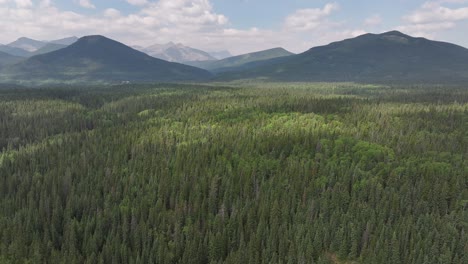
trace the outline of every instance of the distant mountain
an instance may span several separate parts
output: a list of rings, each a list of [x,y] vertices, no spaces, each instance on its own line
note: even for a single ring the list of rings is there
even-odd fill
[[[170,42],[162,45],[157,44],[150,46],[141,50],[151,56],[157,58],[172,62],[180,62],[180,63],[188,61],[194,61],[215,60],[215,58],[208,53],[201,50],[196,49],[186,46],[182,44],[177,44]]]
[[[468,49],[449,43],[434,41],[423,38],[415,38],[396,31],[391,31],[381,34],[367,34],[354,38],[332,43],[328,45],[313,48],[301,54],[289,57],[282,60],[274,60],[266,61],[247,70],[222,74],[219,79],[229,79],[262,78],[271,80],[286,81],[344,81],[367,82],[439,82],[468,81]]]
[[[250,68],[248,65],[251,63],[277,58],[289,56],[294,54],[282,48],[275,48],[266,50],[237,56],[227,58],[220,60],[211,61],[189,62],[187,64],[215,72],[238,71],[244,69]]]
[[[11,47],[18,48],[25,50],[29,52],[33,52],[41,48],[46,45],[46,42],[36,40],[24,37],[21,37],[15,41],[7,45],[7,46]]]
[[[17,80],[37,82],[118,82],[124,81],[139,82],[158,82],[202,80],[209,78],[211,74],[204,70],[189,66],[176,63],[172,63],[151,57],[146,54],[133,49],[121,43],[102,36],[87,36],[80,39],[72,45],[53,52],[35,56],[17,64],[7,67],[0,72],[0,79],[4,81],[12,81]]]
[[[0,69],[5,66],[13,64],[18,62],[22,60],[22,58],[20,57],[14,56],[10,54],[3,52],[0,51]]]
[[[11,43],[7,45],[0,45],[0,51],[7,53],[11,55],[22,57],[30,57],[36,55],[43,54],[49,52],[54,51],[72,44],[77,41],[78,37],[70,37],[56,40],[48,41],[40,41],[24,37],[22,37]]]
[[[47,43],[46,45],[39,49],[35,51],[30,53],[29,57],[33,56],[47,53],[61,49],[62,49],[68,46],[68,45],[57,44],[51,43]]]
[[[209,52],[210,55],[216,59],[220,60],[223,59],[230,57],[232,57],[232,55],[229,51],[225,50],[221,51],[219,51]]]
[[[11,47],[6,45],[0,45],[0,52],[8,53],[9,54],[15,56],[22,57],[26,57],[30,56],[30,52],[27,51],[23,49],[15,47]]]
[[[69,37],[56,40],[48,41],[48,43],[54,44],[65,45],[63,46],[68,46],[76,42],[79,39],[75,36],[71,37]]]

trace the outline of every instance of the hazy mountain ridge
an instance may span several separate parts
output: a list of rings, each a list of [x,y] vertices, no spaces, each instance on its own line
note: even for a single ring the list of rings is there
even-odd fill
[[[151,56],[157,58],[172,62],[177,62],[182,63],[188,61],[194,61],[215,60],[216,58],[212,56],[208,53],[204,51],[186,46],[181,43],[177,44],[170,42],[166,44],[155,44],[146,48],[139,49]]]
[[[251,63],[272,59],[289,56],[294,54],[282,48],[274,48],[271,49],[250,53],[245,54],[231,57],[220,60],[205,61],[195,62],[188,62],[188,64],[197,67],[212,71],[213,72],[217,72],[234,71],[239,70],[243,68],[243,66],[247,66]]]
[[[17,56],[14,56],[10,54],[0,51],[0,69],[5,66],[16,63],[22,60],[22,58]]]
[[[133,81],[137,82],[207,80],[211,75],[206,70],[217,74],[214,80],[258,79],[276,81],[383,82],[415,82],[420,83],[441,82],[459,82],[468,81],[468,49],[453,44],[408,36],[395,30],[381,34],[366,34],[353,38],[335,42],[322,46],[312,48],[303,53],[295,55],[281,48],[278,48],[235,56],[220,60],[198,61],[183,62],[191,66],[169,62],[155,58],[117,42],[101,36],[92,36],[84,37],[68,47],[60,44],[48,43],[34,52],[29,52],[30,56],[37,54],[46,53],[26,60],[18,56],[13,56],[6,53],[2,54],[0,81],[44,80],[65,81]],[[151,45],[153,52],[163,52],[170,58],[189,56],[193,59],[192,49],[181,44],[168,43],[164,45]],[[5,47],[18,51],[16,47],[0,46],[0,50]],[[30,39],[22,38],[17,44],[26,42]],[[73,41],[73,37],[56,41]],[[200,51],[200,59],[208,53]]]
[[[468,80],[468,49],[449,43],[428,40],[424,38],[415,38],[396,31],[392,31],[381,34],[366,34],[354,38],[336,42],[323,46],[312,48],[304,53],[289,57],[283,60],[274,60],[266,61],[257,67],[250,68],[247,70],[223,74],[217,78],[225,80],[260,78],[277,81],[341,81],[374,82],[400,81],[413,82],[440,82]]]
[[[47,53],[51,52],[67,47],[67,45],[52,43],[48,43],[39,49],[35,51],[30,53],[30,56],[33,56]]]
[[[0,44],[0,51],[7,53],[11,55],[23,57],[30,57],[32,56],[46,53],[60,49],[72,44],[79,39],[76,37],[69,37],[55,40],[47,41],[40,41],[25,37],[22,37],[6,45]]]
[[[32,53],[30,52],[20,48],[14,47],[12,47],[5,45],[0,44],[0,52],[2,52],[6,53],[10,55],[21,57],[27,57]]]
[[[221,51],[215,51],[209,52],[210,55],[216,59],[220,60],[223,59],[234,56],[227,50],[223,50]]]
[[[63,45],[67,46],[72,44],[76,42],[79,38],[75,36],[71,36],[73,37],[69,37],[55,40],[49,41],[48,42],[48,43],[55,44]]]
[[[8,44],[7,45],[7,46],[17,48],[19,48],[29,52],[33,52],[41,48],[46,45],[46,42],[36,40],[25,37],[22,37]]]
[[[79,39],[77,42],[65,48],[48,53],[32,57],[15,65],[10,66],[0,72],[0,76],[10,81],[17,80],[67,82],[93,82],[97,81],[106,82],[117,82],[128,81],[145,82],[199,80],[208,79],[212,75],[204,70],[185,65],[163,61],[131,48],[119,42],[100,36],[88,36]]]

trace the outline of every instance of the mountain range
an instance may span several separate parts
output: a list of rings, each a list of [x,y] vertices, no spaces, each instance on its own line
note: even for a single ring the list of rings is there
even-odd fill
[[[245,54],[231,57],[219,60],[197,61],[186,62],[187,64],[204,69],[209,70],[215,73],[235,71],[241,70],[245,70],[251,67],[255,63],[272,59],[284,57],[293,55],[294,54],[282,48],[275,48],[267,50]]]
[[[219,81],[243,79],[258,79],[274,81],[399,82],[425,83],[462,82],[468,81],[468,49],[454,44],[413,37],[397,31],[391,31],[380,34],[366,34],[353,38],[331,43],[327,45],[313,48],[300,54],[293,54],[281,48],[273,49],[236,56],[218,60],[206,52],[188,47],[181,44],[154,45],[147,48],[137,48],[147,53],[136,50],[121,43],[102,36],[89,36],[81,38],[74,43],[74,38],[48,42],[43,44],[23,38],[2,47],[11,50],[9,54],[0,50],[0,82],[73,82],[109,82],[113,83],[125,81],[139,82],[205,81],[214,80]],[[28,48],[29,59],[11,52],[22,50]],[[184,64],[171,62],[167,60],[193,60]],[[154,55],[164,54],[166,60],[160,59],[151,56],[145,53]]]
[[[176,44],[172,42],[165,44],[155,44],[151,46],[144,48],[137,47],[140,51],[144,52],[153,57],[161,59],[172,62],[176,62],[183,63],[189,61],[197,61],[216,60],[216,58],[212,56],[207,52],[197,49],[186,46],[180,43]]]
[[[46,53],[60,49],[72,44],[79,39],[76,37],[70,37],[56,40],[48,41],[40,41],[24,37],[22,37],[6,45],[0,45],[0,51],[7,53],[11,55],[22,57],[30,57],[32,56]]]
[[[336,42],[323,46],[313,48],[301,54],[264,61],[246,70],[226,73],[217,77],[222,80],[249,79],[260,78],[275,81],[331,81],[374,82],[456,82],[468,80],[468,49],[453,44],[409,36],[397,31],[391,31],[381,34],[365,34],[354,38]]]
[[[169,62],[152,57],[142,52],[133,49],[121,43],[102,36],[87,36],[80,39],[71,45],[61,49],[29,58],[16,64],[5,67],[0,72],[0,79],[12,82],[18,80],[41,83],[59,82],[76,83],[99,82],[138,82],[207,80],[212,76],[208,71],[190,66]]]

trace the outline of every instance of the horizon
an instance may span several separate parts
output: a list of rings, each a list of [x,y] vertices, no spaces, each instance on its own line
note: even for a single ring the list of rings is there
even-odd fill
[[[344,1],[311,1],[293,0],[287,3],[266,0],[229,2],[218,0],[161,0],[157,1],[137,0],[102,1],[96,0],[76,0],[72,1],[44,0],[0,0],[0,22],[5,29],[0,39],[0,43],[6,45],[21,37],[26,37],[37,40],[58,39],[73,36],[102,35],[130,46],[147,46],[172,42],[210,52],[229,50],[233,55],[237,55],[279,47],[295,53],[301,53],[311,48],[369,33],[377,34],[390,31],[397,30],[414,37],[423,37],[434,40],[453,43],[468,48],[468,36],[459,33],[468,26],[468,0],[458,0],[410,1],[406,0],[373,2],[364,0],[359,3],[348,3]]]
[[[322,45],[312,46],[305,50],[300,52],[294,52],[285,48],[280,46],[276,47],[273,47],[261,50],[254,50],[239,54],[234,54],[229,50],[207,51],[210,52],[222,52],[226,51],[231,53],[231,57],[239,56],[249,54],[271,50],[276,49],[283,49],[289,52],[296,54],[300,54],[314,48],[322,46],[326,46],[332,43],[354,38],[364,35],[368,34],[372,34],[377,35],[384,34],[392,32],[397,32],[401,33],[410,37],[417,38],[416,36],[412,36],[405,33],[399,30],[391,30],[379,33],[369,32],[365,33],[352,37],[337,40],[326,43]],[[136,47],[139,45],[131,45],[127,43],[114,39],[105,35],[97,34],[93,35],[75,36],[70,36],[60,37],[53,39],[43,40],[35,39],[25,36],[20,37],[8,43],[0,43],[0,45],[8,45],[13,43],[23,38],[29,39],[31,40],[45,42],[45,43],[70,38],[77,38],[77,41],[83,38],[88,37],[98,36],[107,38],[121,43],[135,50],[142,51]],[[168,45],[168,44],[189,46],[184,43],[177,43],[173,41],[170,41],[166,43],[154,43],[148,46],[139,46],[142,48],[148,48],[154,45]],[[446,42],[448,43],[457,45],[464,48],[468,49],[468,47],[454,43]],[[436,41],[440,41],[442,40],[433,39],[422,37],[431,40]],[[196,48],[199,49],[203,51],[203,48]]]

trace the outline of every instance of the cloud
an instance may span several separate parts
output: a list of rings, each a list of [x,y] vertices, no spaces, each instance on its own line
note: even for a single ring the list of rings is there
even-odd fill
[[[146,0],[126,0],[129,4],[137,6],[141,6],[146,4],[149,2]]]
[[[437,21],[455,21],[468,19],[468,7],[450,8],[442,6],[437,2],[426,2],[420,9],[405,17],[407,21],[414,24],[431,23]]]
[[[414,36],[430,38],[436,38],[438,32],[456,27],[456,23],[450,22],[437,22],[435,23],[415,24],[411,24],[400,26],[399,25],[396,29],[398,30]]]
[[[300,9],[285,19],[285,27],[291,30],[296,31],[305,31],[317,28],[323,23],[325,18],[331,14],[335,10],[339,9],[339,5],[336,3],[329,3],[322,8],[304,9]]]
[[[210,25],[217,26],[226,24],[228,21],[227,17],[214,12],[212,6],[208,0],[194,0],[190,1],[186,0],[160,0],[160,1],[152,3],[142,10],[142,15],[157,18],[160,25],[168,26],[187,27],[192,27],[199,28],[202,26],[206,26]]]
[[[33,4],[31,0],[15,0],[15,2],[17,6],[17,7],[22,8],[29,8],[33,6]]]
[[[353,36],[358,32],[364,32],[358,29],[350,29],[348,24],[334,22],[329,17],[338,8],[338,4],[330,4],[314,9],[299,10],[290,15],[285,17],[281,27],[274,29],[267,29],[255,27],[240,29],[233,27],[226,16],[215,11],[209,0],[166,0],[150,1],[146,4],[138,7],[137,11],[127,14],[114,8],[108,8],[97,14],[84,14],[76,12],[61,10],[50,0],[36,0],[34,7],[20,8],[15,5],[0,6],[0,23],[2,30],[0,37],[0,43],[7,43],[21,36],[25,36],[37,39],[56,39],[74,35],[79,36],[101,34],[130,45],[148,46],[157,43],[178,42],[205,50],[217,50],[228,49],[234,54],[238,54],[281,46],[294,52],[298,52],[308,49],[313,46],[327,44],[332,41]]]
[[[365,19],[364,24],[364,25],[369,26],[376,26],[381,24],[382,23],[382,19],[380,15],[376,14],[373,15]]]
[[[438,34],[436,33],[456,27],[458,22],[465,20],[468,20],[468,6],[459,6],[468,2],[468,0],[437,0],[435,1],[428,1],[422,4],[418,9],[403,17],[404,24],[396,28],[398,29],[412,35],[433,38]],[[458,5],[455,7],[452,5]],[[447,6],[447,4],[452,6]]]
[[[94,9],[96,8],[95,5],[92,4],[90,0],[79,0],[79,2],[78,2],[81,7],[90,9]]]
[[[39,4],[41,8],[50,7],[52,5],[52,1],[50,0],[41,0]]]
[[[112,8],[107,8],[109,9],[104,10],[104,15],[105,17],[114,18],[120,17],[121,15],[120,11],[116,9]]]

